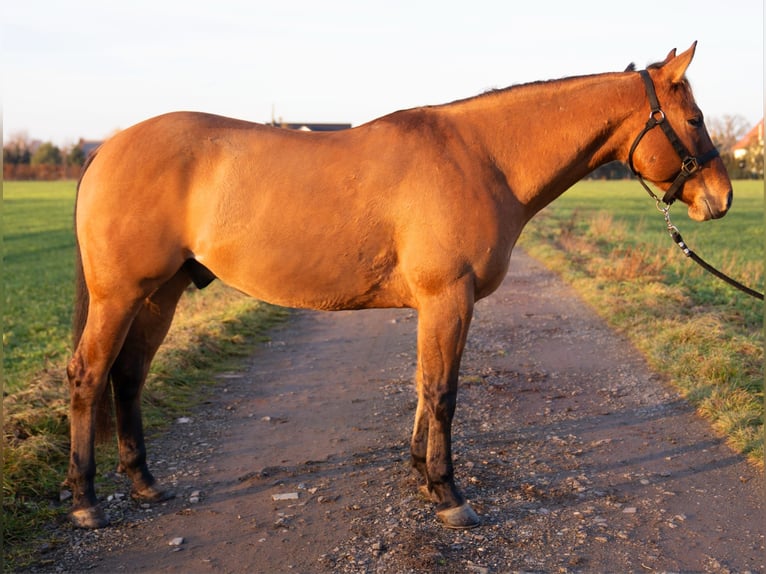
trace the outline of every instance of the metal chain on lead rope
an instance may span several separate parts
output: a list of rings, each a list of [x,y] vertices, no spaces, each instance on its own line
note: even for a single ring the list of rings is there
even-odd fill
[[[655,199],[657,208],[662,213],[665,220],[667,230],[672,239],[686,256],[690,258],[698,264],[704,269],[730,285],[759,300],[764,300],[763,294],[746,286],[723,273],[706,262],[688,247],[676,226],[671,222],[669,212],[670,206],[664,203],[640,180],[651,196]]]

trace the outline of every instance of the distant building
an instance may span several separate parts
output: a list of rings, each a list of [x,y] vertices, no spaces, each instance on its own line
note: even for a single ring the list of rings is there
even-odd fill
[[[760,149],[763,149],[764,139],[764,119],[762,118],[749,132],[732,147],[732,151],[735,159],[740,160],[747,156],[749,150],[760,147]]]
[[[741,177],[759,179],[764,177],[764,121],[762,118],[747,134],[732,147],[732,153],[734,160],[734,177]]]
[[[85,158],[86,158],[101,145],[104,141],[96,140],[87,140],[81,139],[77,144],[81,149]]]
[[[348,129],[353,126],[349,123],[290,123],[272,120],[273,121],[266,125],[302,131],[323,132],[338,131]]]

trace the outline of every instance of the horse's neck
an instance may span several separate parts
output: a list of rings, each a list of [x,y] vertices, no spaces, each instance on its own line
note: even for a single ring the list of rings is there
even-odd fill
[[[459,114],[491,156],[494,163],[504,174],[512,192],[520,202],[528,207],[531,216],[597,167],[615,159],[621,159],[629,136],[623,125],[640,104],[635,82],[631,82],[627,74],[604,74],[515,87],[460,103],[469,113]]]

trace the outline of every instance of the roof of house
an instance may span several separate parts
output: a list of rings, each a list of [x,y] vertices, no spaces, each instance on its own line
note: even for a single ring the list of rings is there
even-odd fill
[[[763,141],[764,129],[764,119],[762,118],[751,130],[732,147],[732,150],[747,149],[752,145]]]
[[[91,153],[97,149],[104,141],[98,140],[83,140],[81,139],[78,145],[79,145],[83,152],[86,157]]]
[[[279,127],[305,131],[323,132],[332,131],[337,131],[351,128],[352,124],[342,123],[297,123],[277,122],[273,122],[270,124]]]

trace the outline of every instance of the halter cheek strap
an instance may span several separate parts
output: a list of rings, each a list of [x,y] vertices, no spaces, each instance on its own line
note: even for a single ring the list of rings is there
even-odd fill
[[[714,148],[700,156],[692,156],[667,121],[658,101],[653,83],[649,74],[645,69],[639,72],[645,86],[651,109],[649,118],[645,126],[634,141],[629,152],[628,161],[631,171],[637,176],[644,187],[651,195],[657,199],[644,182],[642,175],[636,170],[633,160],[634,153],[644,135],[656,126],[660,126],[681,160],[680,170],[670,187],[662,198],[662,202],[669,206],[674,202],[684,183],[706,163],[719,155],[718,149]]]

